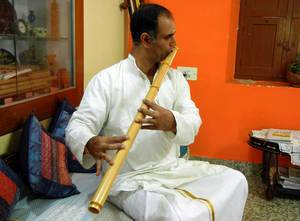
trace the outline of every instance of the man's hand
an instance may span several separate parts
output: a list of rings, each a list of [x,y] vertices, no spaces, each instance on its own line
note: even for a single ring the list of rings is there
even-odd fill
[[[108,157],[106,153],[106,150],[119,150],[124,148],[123,142],[129,139],[128,136],[116,136],[112,137],[106,136],[97,136],[93,137],[87,142],[86,147],[88,153],[92,155],[96,160],[96,175],[99,175],[102,163],[103,160],[107,161],[110,165],[113,165],[113,160]]]
[[[146,116],[146,118],[145,118],[139,122],[137,120],[137,123],[141,123],[142,125],[141,129],[160,130],[167,131],[171,131],[175,133],[175,135],[177,131],[176,126],[176,121],[174,117],[172,112],[160,106],[155,103],[145,99],[145,100],[142,101],[149,107],[149,110],[145,108],[140,108],[137,110]]]

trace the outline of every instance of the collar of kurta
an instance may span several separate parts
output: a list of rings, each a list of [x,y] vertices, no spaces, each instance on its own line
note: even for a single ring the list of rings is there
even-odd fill
[[[146,74],[140,69],[139,68],[136,63],[135,61],[135,57],[131,54],[128,54],[128,58],[129,62],[132,66],[132,68],[133,68],[141,75],[143,79],[148,80],[149,80]],[[154,78],[156,74],[157,73],[155,73]]]
[[[147,75],[141,70],[139,68],[136,63],[135,57],[131,54],[128,55],[128,59],[130,63],[130,64],[134,65],[132,66],[134,70],[138,72],[144,79],[148,79]]]

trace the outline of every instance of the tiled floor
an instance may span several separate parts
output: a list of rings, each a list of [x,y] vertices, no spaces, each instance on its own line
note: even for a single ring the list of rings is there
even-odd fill
[[[300,200],[295,200],[280,198],[274,198],[270,201],[265,200],[265,185],[262,181],[260,175],[251,175],[247,177],[249,188],[249,193],[244,214],[244,221],[300,221]]]
[[[222,164],[239,170],[245,174],[248,181],[249,187],[249,193],[245,208],[243,221],[300,221],[300,200],[295,200],[280,198],[274,198],[273,200],[269,201],[265,199],[265,190],[266,186],[262,181],[260,174],[261,170],[261,165],[256,165],[248,163],[241,163],[233,161],[228,161],[211,159],[199,158],[193,158],[191,159],[204,160],[217,164]]]

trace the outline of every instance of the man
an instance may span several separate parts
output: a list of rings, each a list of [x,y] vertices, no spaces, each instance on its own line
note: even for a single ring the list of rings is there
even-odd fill
[[[90,167],[97,161],[98,169],[103,159],[112,165],[115,151],[123,148],[122,142],[128,139],[126,133],[138,110],[147,117],[140,122],[143,130],[139,132],[119,175],[114,183],[110,195],[110,201],[123,210],[130,216],[136,220],[210,220],[214,213],[217,220],[241,220],[244,206],[247,195],[247,182],[242,174],[234,170],[221,166],[211,165],[206,162],[196,161],[188,161],[178,158],[180,145],[187,145],[193,142],[199,128],[201,121],[197,108],[191,99],[188,84],[181,73],[173,69],[168,70],[154,103],[143,99],[148,91],[160,63],[172,50],[176,46],[175,35],[175,25],[171,12],[164,7],[154,4],[147,4],[140,7],[133,15],[130,26],[133,42],[133,48],[128,58],[102,71],[93,78],[86,89],[78,110],[74,113],[66,130],[66,140],[73,152],[85,167]],[[143,101],[150,109],[138,109]],[[201,204],[195,197],[205,197]]]

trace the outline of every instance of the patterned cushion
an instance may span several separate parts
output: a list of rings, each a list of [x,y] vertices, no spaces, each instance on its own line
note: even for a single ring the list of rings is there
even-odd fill
[[[63,101],[59,103],[55,114],[52,119],[50,123],[49,128],[48,130],[52,137],[64,143],[65,137],[65,130],[72,115],[75,110],[75,108],[70,105],[67,100],[63,100]]]
[[[63,100],[58,106],[57,110],[50,123],[49,130],[48,130],[50,134],[54,139],[58,140],[63,143],[65,143],[65,130],[72,115],[75,110],[75,108],[70,105],[67,100]],[[67,150],[67,156],[68,168],[69,172],[91,173],[95,173],[96,172],[96,168],[95,166],[89,169],[87,169],[83,168],[76,158],[69,149],[68,147]]]
[[[24,187],[22,182],[19,178],[15,173],[15,172],[10,169],[0,157],[0,220],[7,220],[10,213],[10,212],[16,203],[20,198],[24,191]]]
[[[21,169],[25,179],[28,183],[33,192],[41,196],[49,198],[62,198],[79,193],[75,185],[73,185],[68,172],[67,163],[67,149],[64,144],[51,138],[45,131],[40,124],[37,118],[32,113],[27,120],[24,126],[21,137],[20,154]]]

